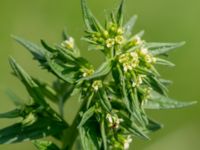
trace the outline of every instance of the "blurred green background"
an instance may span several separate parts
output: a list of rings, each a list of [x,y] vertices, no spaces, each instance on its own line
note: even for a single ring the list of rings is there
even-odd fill
[[[28,97],[23,86],[14,77],[10,75],[11,70],[7,61],[9,56],[13,56],[29,73],[43,80],[50,81],[53,77],[45,72],[40,70],[37,63],[33,61],[31,56],[26,50],[15,43],[10,37],[11,33],[17,35],[38,43],[40,39],[45,39],[50,43],[61,42],[60,33],[65,26],[69,33],[76,38],[77,42],[83,50],[82,54],[97,65],[102,61],[102,54],[95,52],[88,52],[86,49],[87,45],[80,41],[84,29],[82,19],[79,0],[0,0],[0,90],[0,113],[14,108],[14,106],[5,93],[6,90],[11,89],[25,99]],[[200,0],[127,0],[126,13],[127,18],[134,14],[138,14],[139,18],[134,31],[136,32],[141,29],[145,29],[145,37],[146,41],[161,42],[172,42],[185,41],[188,43],[183,47],[178,49],[170,54],[170,59],[176,64],[176,68],[172,68],[160,69],[163,76],[174,81],[174,83],[170,88],[170,96],[182,100],[200,100],[200,48]],[[200,106],[198,104],[189,108],[177,110],[148,112],[153,117],[165,125],[164,129],[152,134],[150,141],[144,141],[140,139],[134,139],[131,150],[200,150]],[[88,0],[90,6],[96,16],[102,21],[105,13],[117,7],[119,0]],[[1,145],[0,150],[34,150],[34,147],[28,142],[12,145]],[[74,107],[65,107],[66,113],[70,114],[70,119],[74,115],[77,102],[75,100],[68,104]],[[4,127],[9,124],[13,123],[13,121],[5,120],[0,120],[0,128]]]

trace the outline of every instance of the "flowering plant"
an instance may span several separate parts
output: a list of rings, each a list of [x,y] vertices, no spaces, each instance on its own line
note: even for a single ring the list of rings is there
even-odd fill
[[[16,118],[20,117],[21,121],[17,123],[0,130],[0,144],[15,143],[25,141],[32,141],[38,150],[71,150],[75,142],[79,142],[83,150],[98,150],[102,149],[107,150],[121,150],[128,149],[133,138],[142,137],[140,138],[149,139],[148,134],[161,128],[162,126],[147,115],[145,109],[171,109],[184,107],[195,103],[193,102],[180,102],[167,97],[167,87],[171,82],[162,78],[156,68],[155,65],[162,65],[172,67],[174,64],[164,59],[168,52],[183,45],[185,42],[175,43],[150,43],[142,40],[143,31],[133,35],[132,30],[136,21],[136,16],[131,17],[129,21],[124,23],[124,0],[122,0],[116,12],[111,13],[110,19],[106,20],[103,27],[88,8],[85,0],[81,0],[82,12],[86,28],[83,40],[89,43],[88,50],[100,50],[105,55],[105,61],[96,69],[87,59],[82,57],[74,39],[65,32],[63,34],[63,42],[51,47],[43,40],[41,40],[42,47],[21,38],[13,36],[16,41],[30,51],[35,59],[40,63],[41,68],[56,76],[56,80],[50,85],[31,76],[25,72],[19,64],[12,58],[10,58],[10,64],[16,77],[24,84],[30,96],[30,103],[23,103],[16,97],[12,96],[17,108],[11,111],[0,114],[0,118]],[[69,98],[74,95],[78,95],[81,106],[72,124],[69,124],[64,117],[64,105]],[[50,136],[60,141],[60,145],[55,144],[49,140],[42,140],[40,139]],[[50,105],[50,101],[58,105],[58,112]]]

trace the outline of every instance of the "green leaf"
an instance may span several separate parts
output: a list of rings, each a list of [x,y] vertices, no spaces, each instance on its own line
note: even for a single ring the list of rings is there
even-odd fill
[[[170,81],[172,80],[160,79],[160,81],[163,85],[168,86],[172,84],[174,82]]]
[[[25,86],[30,95],[36,103],[40,104],[44,106],[46,106],[47,105],[45,101],[44,97],[40,90],[38,86],[26,72],[17,64],[13,58],[9,58],[11,59],[9,61],[12,68],[17,77],[20,79]]]
[[[80,122],[78,126],[78,128],[79,128],[85,124],[88,120],[89,119],[94,115],[95,110],[95,106],[90,107],[86,112],[85,111]]]
[[[14,110],[4,113],[0,113],[0,118],[16,118],[21,116],[21,110],[18,109],[14,109]]]
[[[126,90],[125,79],[121,69],[119,65],[117,66],[117,70],[119,74],[119,80],[114,81],[117,83],[121,82],[120,83],[122,87],[121,88],[121,92],[123,96],[122,100],[126,107],[129,112],[132,113],[131,107],[128,96]]]
[[[57,50],[51,47],[43,40],[41,40],[41,43],[45,49],[51,53],[54,52],[58,51]]]
[[[143,105],[144,108],[147,109],[173,109],[185,107],[191,106],[192,105],[197,103],[195,101],[189,102],[185,102],[177,101],[173,99],[166,97],[162,95],[157,92],[153,91],[151,94],[151,98],[146,101],[145,102]]]
[[[37,139],[49,136],[49,135],[53,135],[61,131],[66,128],[66,126],[63,122],[57,121],[53,118],[43,117],[39,118],[37,118],[37,120],[33,123],[29,125],[21,123],[19,123],[12,125],[0,130],[0,144],[8,144],[20,142],[24,141],[28,141]]]
[[[112,108],[110,101],[106,92],[105,89],[101,88],[98,90],[99,100],[102,106],[107,112],[111,112]]]
[[[93,15],[89,9],[86,3],[86,0],[81,0],[81,4],[83,16],[84,22],[86,26],[86,28],[90,31],[103,31],[103,28],[98,21]]]
[[[169,66],[170,67],[174,67],[176,65],[171,62],[160,58],[156,58],[156,64],[161,65]]]
[[[158,55],[164,54],[168,52],[172,51],[172,50],[182,46],[186,43],[184,42],[180,42],[178,43],[147,43],[145,44],[146,46],[152,54],[153,55],[155,56]]]
[[[79,128],[79,132],[82,145],[83,150],[98,150],[102,149],[100,147],[99,137],[100,139],[99,132],[99,125],[94,121],[92,121],[86,124],[82,127]]]
[[[57,100],[58,100],[56,91],[50,86],[46,83],[39,80],[35,78],[33,79],[34,81],[39,87],[44,96],[48,98],[48,99],[54,101],[52,102],[57,102]]]
[[[148,131],[146,132],[154,132],[164,127],[162,126],[164,125],[162,125],[155,121],[151,119],[148,119],[149,122],[146,128],[147,128]]]
[[[54,73],[54,74],[60,78],[61,79],[69,83],[73,84],[75,81],[75,76],[76,72],[72,71],[66,72],[68,71],[66,67],[62,66],[64,65],[60,63],[56,60],[55,59],[51,59],[51,56],[47,56],[47,60],[49,65],[51,69]]]
[[[112,60],[107,60],[106,62],[102,63],[102,64],[92,75],[81,79],[82,80],[89,80],[102,77],[108,75],[112,68]]]
[[[16,36],[12,36],[16,41],[27,49],[31,52],[34,58],[34,59],[38,60],[41,65],[42,67],[43,65],[43,67],[48,69],[48,65],[46,63],[45,53],[45,49],[44,49],[41,47],[40,47],[37,45],[29,41],[22,38]]]
[[[23,100],[19,97],[13,92],[10,90],[6,90],[6,95],[11,99],[9,100],[13,100],[12,101],[16,106],[20,106],[24,105]]]
[[[154,90],[166,96],[167,96],[167,94],[168,90],[166,86],[161,82],[163,80],[159,80],[159,78],[153,76],[149,76],[147,80],[147,82],[151,85]]]
[[[117,15],[116,20],[118,25],[121,26],[122,26],[123,22],[123,18],[124,20],[123,16],[124,10],[124,6],[125,0],[121,0],[121,3],[117,12]]]
[[[59,146],[56,146],[53,142],[49,141],[40,140],[36,140],[32,142],[38,150],[61,150],[57,147]]]
[[[62,81],[60,80],[55,80],[57,81],[53,82],[53,88],[56,92],[57,93],[57,97],[61,98],[62,100],[63,98],[63,102],[66,102],[70,96],[74,96],[72,95],[75,89],[75,85],[70,84]]]
[[[101,134],[102,139],[103,143],[104,150],[107,150],[107,140],[105,128],[106,128],[105,125],[104,119],[102,119],[101,122],[100,126]]]
[[[138,15],[133,15],[135,16],[132,16],[128,22],[124,25],[124,29],[125,31],[124,32],[127,37],[131,36],[132,32],[132,30],[135,24],[138,17],[136,16]]]
[[[66,29],[64,29],[62,33],[63,40],[68,40],[70,36],[68,35]]]
[[[150,139],[149,138],[144,131],[144,129],[136,124],[134,120],[134,122],[131,122],[131,118],[127,117],[125,114],[121,113],[119,113],[119,117],[123,119],[125,121],[121,122],[122,127],[133,134],[134,136],[139,137],[146,139]]]
[[[57,51],[59,55],[58,54],[58,59],[61,59],[61,57],[66,61],[68,61],[68,63],[71,62],[69,63],[73,62],[73,64],[76,60],[76,56],[77,57],[75,53],[72,53],[74,52],[68,49],[66,49],[60,46],[55,47],[57,48]],[[47,54],[46,56],[48,56]]]

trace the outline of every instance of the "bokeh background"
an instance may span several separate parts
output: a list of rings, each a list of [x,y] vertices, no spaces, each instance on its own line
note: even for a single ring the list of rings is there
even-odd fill
[[[28,96],[24,88],[17,79],[10,75],[11,70],[8,63],[8,57],[12,56],[32,75],[46,81],[51,81],[53,77],[45,72],[40,70],[37,63],[33,61],[31,55],[22,47],[16,44],[10,37],[11,34],[17,35],[38,43],[40,39],[45,39],[50,43],[61,42],[60,32],[66,27],[68,32],[75,37],[79,46],[83,49],[82,54],[97,65],[103,60],[101,54],[97,52],[88,52],[86,49],[87,45],[80,40],[84,30],[80,7],[80,0],[0,0],[0,113],[14,108],[14,106],[5,93],[7,90],[11,89],[25,100]],[[188,43],[183,47],[178,49],[170,54],[170,60],[176,64],[176,68],[172,68],[160,69],[163,76],[174,81],[174,84],[170,88],[170,96],[178,99],[187,101],[194,100],[200,100],[200,10],[200,0],[127,0],[126,13],[127,18],[134,14],[138,14],[139,18],[134,31],[135,33],[143,28],[146,31],[144,37],[146,41],[161,42],[172,42],[185,41]],[[135,139],[130,150],[200,150],[200,106],[198,104],[192,107],[178,110],[162,111],[149,111],[150,115],[165,125],[163,129],[151,135],[151,141],[146,141],[139,139]],[[88,0],[90,6],[96,16],[102,21],[105,13],[117,7],[119,0]],[[36,149],[28,142],[20,144],[8,145],[0,145],[0,150],[32,150]],[[69,119],[72,119],[76,109],[77,102],[74,100],[68,104],[72,107],[65,107],[66,113],[68,113]],[[10,124],[14,121],[7,120],[0,120],[0,129]]]

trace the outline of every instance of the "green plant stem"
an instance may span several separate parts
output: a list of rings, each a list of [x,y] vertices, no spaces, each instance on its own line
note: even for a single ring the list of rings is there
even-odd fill
[[[79,112],[81,112],[81,111],[84,107],[86,103],[86,100],[85,100],[80,107],[70,127],[64,131],[63,136],[63,150],[71,150],[78,135],[78,130],[77,126],[78,126],[80,120],[80,116]]]

